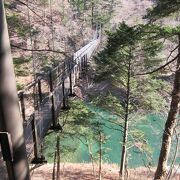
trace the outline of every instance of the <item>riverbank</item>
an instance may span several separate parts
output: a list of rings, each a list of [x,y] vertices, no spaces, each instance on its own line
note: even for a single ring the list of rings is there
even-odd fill
[[[95,171],[94,175],[93,172],[92,165],[89,163],[77,163],[79,164],[73,163],[64,163],[60,164],[60,179],[63,180],[96,180],[98,176],[98,165],[95,165]],[[53,164],[44,164],[46,165],[38,166],[40,167],[36,166],[31,167],[31,170],[32,180],[50,180],[52,179],[53,169]],[[139,167],[140,168],[129,169],[128,172],[128,180],[152,180],[154,174],[155,168],[151,168]],[[102,169],[102,179],[105,180],[118,180],[118,176],[119,168],[116,164],[103,164]],[[180,178],[180,174],[176,174],[176,177],[170,179],[173,180],[179,180]]]

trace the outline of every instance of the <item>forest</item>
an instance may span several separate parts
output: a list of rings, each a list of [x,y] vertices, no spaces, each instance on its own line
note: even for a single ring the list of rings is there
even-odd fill
[[[180,106],[180,0],[47,0],[9,0],[0,2],[0,145],[0,176],[2,180],[9,179],[17,180],[32,179],[51,179],[55,180],[70,179],[141,180],[151,179],[158,180],[178,180],[180,176],[180,122],[179,118]]]

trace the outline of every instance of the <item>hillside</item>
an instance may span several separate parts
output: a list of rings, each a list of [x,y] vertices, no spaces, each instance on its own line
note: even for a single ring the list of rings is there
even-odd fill
[[[32,180],[55,179],[79,179],[86,180],[97,179],[114,180],[123,179],[138,180],[151,179],[164,180],[158,177],[162,176],[174,180],[179,180],[180,176],[179,168],[180,158],[178,149],[180,131],[179,127],[180,97],[180,21],[179,16],[180,4],[177,0],[177,11],[174,5],[174,1],[151,0],[30,0],[6,0],[5,7],[16,81],[18,96],[15,104],[2,87],[0,91],[0,99],[0,130],[13,133],[12,140],[14,154],[21,151],[25,162],[23,166],[27,168],[29,163]],[[21,165],[21,160],[19,156],[11,160],[10,166],[14,176],[21,176],[13,168]],[[0,175],[7,180],[7,173],[0,148]],[[19,127],[14,122],[11,112],[19,116]],[[21,146],[14,140],[18,134],[21,129]],[[34,159],[43,164],[31,165]],[[12,89],[2,81],[6,90]],[[6,51],[0,45],[1,55]],[[13,104],[17,111],[11,111]],[[166,7],[160,9],[164,2]],[[48,163],[44,164],[44,156]],[[29,174],[27,169],[23,175]],[[4,73],[9,77],[9,73]],[[149,19],[145,18],[146,14]]]
[[[91,29],[91,19],[90,15],[91,13],[90,4],[87,4],[87,10],[80,12],[80,17],[77,13],[77,7],[68,1],[67,0],[57,1],[52,1],[50,5],[48,2],[29,1],[28,3],[10,0],[6,2],[7,17],[13,56],[17,79],[17,85],[18,89],[22,89],[27,84],[33,80],[32,74],[41,72],[59,61],[61,61],[67,56],[71,56],[74,51],[80,48],[85,43],[90,40],[93,33]],[[110,6],[110,2],[97,4],[94,11],[99,11],[103,8],[103,12],[97,17],[102,19],[108,22],[104,26],[104,30],[110,30],[108,23],[109,24],[110,23],[111,28],[115,28],[120,22],[125,21],[130,24],[142,22],[142,15],[146,12],[146,8],[151,7],[152,2],[147,0],[143,1],[138,0],[136,1],[131,0],[125,1],[115,0],[111,11]],[[107,14],[109,10],[112,13],[110,17]],[[47,49],[51,52],[46,51],[40,52]],[[28,31],[31,26],[32,30]],[[30,52],[32,48],[34,52]]]

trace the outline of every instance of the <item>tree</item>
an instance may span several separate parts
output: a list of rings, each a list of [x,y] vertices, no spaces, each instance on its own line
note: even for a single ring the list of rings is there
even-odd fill
[[[59,120],[62,127],[62,131],[61,132],[50,134],[46,140],[46,144],[48,145],[44,148],[46,153],[51,162],[54,155],[54,150],[48,147],[48,146],[53,146],[55,139],[56,133],[57,135],[57,143],[56,147],[57,151],[55,154],[60,157],[59,150],[60,148],[61,156],[61,161],[66,160],[65,158],[69,156],[68,160],[74,157],[74,154],[83,143],[87,148],[90,160],[92,164],[93,172],[96,179],[94,164],[95,160],[99,161],[99,169],[98,176],[99,180],[102,178],[102,164],[104,155],[106,155],[106,148],[102,146],[110,138],[105,135],[103,127],[105,122],[102,122],[102,118],[96,113],[96,111],[87,106],[82,100],[77,99],[73,99],[73,101],[70,100],[71,109],[67,111],[62,112]],[[60,158],[59,161],[60,163]]]
[[[92,0],[88,1],[84,0],[73,0],[71,2],[76,10],[77,10],[78,17],[81,18],[80,15],[84,15],[83,14],[91,18],[87,19],[91,22],[92,29],[98,23],[105,24],[109,22],[113,12],[113,5],[115,4],[114,0]]]
[[[97,70],[97,75],[96,79],[101,80],[108,80],[115,86],[120,89],[122,94],[116,103],[109,101],[109,102],[113,103],[113,109],[119,109],[114,113],[120,117],[121,117],[121,122],[123,134],[122,147],[120,169],[120,178],[124,180],[125,174],[125,169],[127,162],[127,151],[129,144],[128,134],[129,130],[129,123],[130,115],[138,111],[138,109],[144,110],[156,109],[156,107],[162,107],[166,102],[162,100],[160,101],[161,97],[154,97],[154,103],[152,103],[152,99],[146,99],[147,94],[149,93],[149,89],[146,89],[142,84],[153,83],[157,81],[156,76],[152,76],[138,77],[135,75],[140,71],[142,71],[147,68],[153,68],[161,63],[162,59],[158,58],[158,52],[160,52],[162,48],[162,42],[157,39],[157,36],[159,32],[159,27],[146,25],[139,25],[132,27],[130,27],[123,22],[115,32],[108,32],[108,36],[107,45],[103,51],[98,54],[96,61],[98,65]],[[102,101],[103,105],[101,106],[105,106],[110,109],[109,103],[107,107],[104,101]],[[156,82],[156,91],[160,90]],[[158,106],[154,105],[161,102]],[[151,85],[150,89],[155,86]],[[124,124],[122,126],[122,120]]]
[[[147,14],[145,17],[151,19],[149,20],[154,21],[160,18],[166,17],[179,11],[180,11],[180,1],[178,0],[157,0],[156,3],[155,7],[152,8],[154,9],[148,9]]]
[[[162,140],[161,150],[160,152],[158,164],[154,179],[163,179],[166,177],[167,165],[172,138],[173,132],[178,118],[180,107],[179,109],[180,99],[180,68],[179,70],[180,62],[180,33],[177,33],[178,39],[178,46],[179,46],[178,50],[178,54],[176,57],[177,61],[176,66],[175,75],[173,84],[172,97],[170,108],[165,126],[163,135]],[[168,16],[176,12],[180,12],[180,1],[178,0],[159,0],[156,5],[153,9],[148,11],[147,17],[153,21],[154,21],[160,18]]]
[[[25,144],[23,128],[23,122],[19,111],[18,102],[17,92],[16,87],[14,70],[11,52],[8,32],[6,19],[4,5],[3,1],[0,1],[0,126],[1,138],[0,143],[1,141],[2,153],[4,149],[4,160],[6,161],[7,171],[9,179],[20,179],[29,180],[30,176]],[[10,140],[2,140],[8,138]],[[3,141],[7,141],[4,144]]]
[[[162,144],[160,153],[159,158],[159,160],[157,168],[154,179],[163,179],[166,177],[167,165],[168,158],[171,145],[172,137],[175,126],[178,118],[179,112],[180,93],[180,68],[179,70],[180,64],[180,46],[178,52],[179,55],[177,61],[175,76],[174,81],[173,89],[172,94],[172,98],[170,108],[168,115],[167,121],[166,122],[162,139]],[[180,45],[180,34],[179,36],[179,47]]]

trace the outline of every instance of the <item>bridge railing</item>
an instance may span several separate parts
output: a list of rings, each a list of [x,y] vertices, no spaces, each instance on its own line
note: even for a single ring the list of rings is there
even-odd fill
[[[30,84],[23,90],[18,93],[19,97],[19,102],[21,114],[24,121],[24,131],[26,147],[29,160],[32,160],[34,157],[35,162],[39,162],[41,159],[40,151],[43,139],[50,127],[55,129],[60,128],[57,122],[60,110],[67,107],[67,102],[68,96],[73,94],[73,88],[78,82],[78,80],[87,69],[88,62],[92,56],[98,45],[100,41],[100,37],[96,35],[96,38],[95,38],[85,46],[76,52],[74,54],[71,58],[66,59],[58,64],[55,68],[49,70],[48,72],[38,76],[35,81]]]

